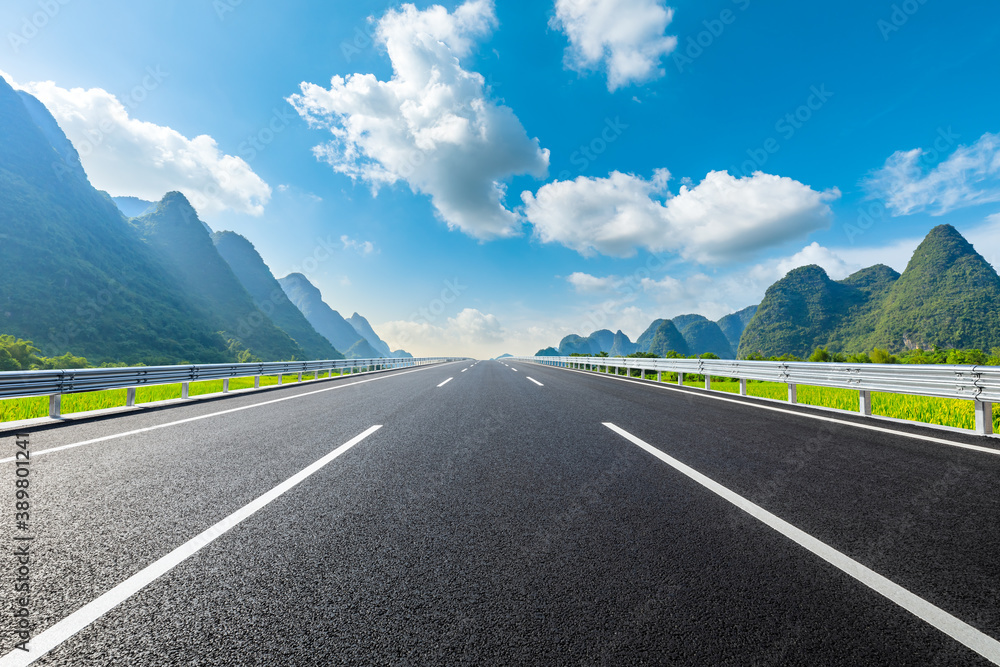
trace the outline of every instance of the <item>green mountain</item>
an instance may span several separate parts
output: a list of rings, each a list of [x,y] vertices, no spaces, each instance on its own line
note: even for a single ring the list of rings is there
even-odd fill
[[[614,344],[615,334],[605,329],[594,332],[585,338],[574,334],[564,337],[560,343],[558,349],[560,356],[569,356],[573,354],[595,355],[601,352],[610,352]]]
[[[741,336],[747,325],[757,311],[758,305],[753,305],[731,314],[725,316],[716,322],[717,323],[729,342],[732,349],[734,350],[738,349]]]
[[[317,332],[322,335],[348,358],[374,358],[380,356],[352,325],[343,318],[337,311],[330,308],[323,300],[320,291],[301,273],[294,273],[278,280],[281,287],[291,301],[301,312]]]
[[[797,268],[771,287],[743,335],[739,351],[740,358],[756,352],[771,356],[789,353],[805,358],[817,347],[825,346],[832,352],[859,353],[882,347],[894,353],[917,348],[976,348],[984,350],[1000,347],[1000,276],[952,226],[943,225],[933,228],[916,250],[902,276],[883,264],[868,268],[840,281],[832,281],[819,266]]]
[[[608,356],[626,356],[637,351],[637,345],[631,342],[629,338],[619,329],[614,336],[611,349]]]
[[[640,335],[636,341],[637,351],[642,352],[650,352],[650,348],[653,339],[658,329],[666,320],[662,319],[658,319],[653,321],[647,329]]]
[[[551,356],[556,357],[560,356],[559,351],[552,347],[548,347],[540,350],[533,356]]]
[[[289,299],[251,242],[239,234],[227,231],[213,233],[211,238],[219,254],[226,262],[253,300],[258,309],[270,317],[271,321],[292,338],[302,349],[307,358],[313,360],[340,359],[344,356],[334,348],[327,339],[319,334]]]
[[[17,93],[0,77],[0,264],[4,267],[0,283],[0,332],[31,340],[48,357],[70,352],[94,363],[109,361],[155,364],[190,362],[228,362],[234,359],[216,328],[192,307],[191,300],[176,277],[140,239],[107,195],[96,190],[89,182],[74,149],[45,107],[29,95]]]
[[[894,284],[884,300],[870,343],[894,352],[913,348],[931,349],[935,344],[947,348],[975,348],[987,350],[1000,346],[1000,277],[991,265],[951,225],[941,225],[933,228],[915,251],[904,272]]]
[[[129,221],[140,236],[158,255],[180,282],[203,315],[228,339],[236,339],[254,355],[268,361],[275,360],[303,359],[307,356],[300,346],[278,327],[254,303],[252,298],[226,262],[217,251],[207,230],[185,197],[180,192],[171,192],[164,196],[154,211]]]
[[[691,321],[681,332],[691,355],[700,355],[708,353],[714,354],[723,359],[735,359],[735,353],[722,330],[717,323],[704,319]]]
[[[656,320],[661,323],[657,328],[651,339],[649,348],[646,351],[661,357],[665,357],[672,351],[682,356],[689,356],[690,353],[686,341],[677,328],[671,320]]]
[[[671,319],[677,329],[682,332],[692,323],[700,321],[709,321],[704,316],[697,314],[686,314],[676,316]]]
[[[815,264],[794,269],[770,287],[742,336],[738,352],[740,359],[754,353],[766,356],[779,356],[785,354],[807,357],[816,347],[827,346],[834,352],[860,351],[867,345],[857,338],[871,333],[862,330],[858,323],[865,320],[878,310],[886,293],[886,286],[899,276],[886,266],[872,267],[841,281],[832,281],[823,269]]]

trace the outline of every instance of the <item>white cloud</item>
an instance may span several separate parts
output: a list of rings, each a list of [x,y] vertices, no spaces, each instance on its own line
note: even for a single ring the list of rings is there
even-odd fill
[[[579,177],[573,181],[555,181],[540,188],[537,194],[522,193],[526,216],[543,242],[558,242],[587,256],[596,252],[617,256],[631,256],[639,246],[655,252],[668,251],[702,263],[713,263],[742,258],[828,226],[831,214],[828,203],[841,194],[835,189],[820,193],[793,179],[758,172],[738,179],[725,172],[712,171],[696,186],[682,185],[677,195],[672,197],[667,188],[669,172],[659,169],[650,181],[615,171],[606,178]]]
[[[662,77],[665,73],[660,67],[660,59],[676,49],[677,38],[663,34],[673,17],[673,10],[665,5],[664,0],[555,0],[555,14],[550,21],[551,28],[562,30],[571,42],[564,55],[567,66],[579,72],[601,68],[606,70],[608,91]]]
[[[441,324],[419,321],[392,321],[379,325],[378,330],[392,349],[405,349],[416,356],[438,356],[459,355],[479,357],[500,355],[494,350],[505,341],[506,333],[498,318],[492,314],[486,314],[474,308],[466,308],[452,318],[448,318]]]
[[[461,68],[460,59],[470,54],[477,39],[486,36],[497,23],[492,0],[469,0],[451,13],[436,5],[419,12],[411,3],[387,12],[377,23],[376,42],[386,49],[394,70],[390,81],[380,81],[372,74],[353,74],[345,78],[334,76],[329,89],[310,83],[301,83],[301,92],[288,100],[312,126],[329,129],[334,139],[314,150],[318,158],[327,161],[334,170],[369,184],[376,193],[380,186],[404,180],[413,191],[429,195],[438,214],[451,227],[481,240],[518,235],[522,222],[518,215],[507,209],[505,179],[521,173],[542,177],[547,173],[549,152],[540,148],[537,139],[530,139],[512,110],[489,97],[482,75]]]
[[[885,200],[888,209],[896,216],[926,211],[933,215],[941,215],[960,208],[986,203],[1000,201],[1000,135],[987,133],[970,146],[959,146],[948,158],[927,171],[920,162],[928,154],[920,149],[896,152],[864,183],[871,195]]]
[[[373,243],[369,241],[358,241],[350,238],[346,235],[342,235],[340,238],[342,244],[345,250],[352,250],[363,256],[371,255],[375,251],[375,247]]]
[[[272,194],[271,189],[242,158],[224,154],[211,136],[203,135],[190,139],[170,128],[132,118],[127,108],[117,97],[102,89],[62,88],[50,81],[29,83],[19,87],[37,98],[48,108],[79,153],[86,172],[94,186],[116,196],[133,196],[157,202],[168,191],[182,191],[200,213],[210,215],[227,210],[254,215],[261,215]]]
[[[611,291],[616,289],[622,285],[622,279],[616,276],[598,277],[588,274],[580,272],[574,272],[565,279],[575,288],[578,293],[595,293]]]

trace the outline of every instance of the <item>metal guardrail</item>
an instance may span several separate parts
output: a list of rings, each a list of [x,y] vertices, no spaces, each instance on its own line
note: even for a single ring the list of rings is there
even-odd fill
[[[260,378],[264,376],[278,376],[280,386],[283,375],[298,374],[300,382],[303,374],[339,371],[341,374],[412,367],[454,361],[462,358],[432,358],[401,359],[393,358],[328,360],[320,361],[249,363],[239,364],[209,364],[142,367],[0,372],[0,399],[42,396],[49,396],[49,416],[55,418],[61,415],[61,395],[127,388],[126,407],[135,406],[135,390],[140,387],[180,383],[182,387],[181,398],[188,398],[189,382],[223,379],[223,393],[229,393],[228,381],[233,378],[255,377],[254,388],[260,388]]]
[[[992,404],[1000,401],[1000,366],[867,364],[751,361],[704,359],[663,359],[608,357],[515,357],[512,359],[553,366],[589,370],[604,368],[631,371],[656,372],[660,381],[664,372],[678,374],[678,383],[682,383],[685,375],[705,376],[705,388],[710,389],[711,377],[737,378],[740,382],[740,395],[747,396],[746,380],[763,380],[787,385],[789,402],[797,403],[797,384],[858,390],[860,414],[871,417],[871,392],[880,392],[968,400],[975,406],[975,431],[982,435],[991,435],[993,431]]]

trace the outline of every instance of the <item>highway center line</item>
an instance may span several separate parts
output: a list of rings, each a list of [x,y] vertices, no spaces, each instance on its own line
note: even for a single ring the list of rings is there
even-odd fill
[[[670,384],[653,382],[613,376],[602,373],[558,368],[561,370],[590,376],[631,383],[646,387],[677,392],[696,397],[706,398],[791,415],[864,429],[883,433],[971,450],[1000,456],[1000,449],[972,445],[935,437],[850,421],[777,407],[752,400],[745,401],[728,398],[701,390],[685,390]],[[927,426],[918,422],[911,422],[915,426]],[[802,405],[807,408],[816,406]]]
[[[381,428],[381,425],[374,425],[278,485],[130,577],[113,588],[31,639],[28,653],[17,649],[0,658],[0,667],[23,667],[31,664],[61,644],[163,575],[170,571],[237,525],[287,492]]]
[[[727,488],[613,424],[605,422],[606,427],[654,456],[696,482],[862,583],[883,596],[994,663],[1000,666],[1000,642],[974,628],[968,624],[870,569]]]
[[[452,380],[453,378],[454,377],[450,377],[438,385],[437,386],[438,388],[442,387]]]
[[[176,421],[143,428],[56,447],[31,453],[32,456],[39,456],[45,454],[143,433],[169,427],[242,411],[340,389],[370,382],[379,381],[412,373],[419,372],[437,367],[437,363],[435,365],[389,374],[349,383],[341,384],[326,388],[271,400],[212,413],[183,419]],[[0,464],[13,461],[15,457],[0,459]]]
[[[463,373],[467,371],[469,369],[467,368],[463,369],[462,369],[461,373],[462,371]]]
[[[539,386],[544,386],[543,384],[534,379],[530,377],[527,377],[527,379]]]

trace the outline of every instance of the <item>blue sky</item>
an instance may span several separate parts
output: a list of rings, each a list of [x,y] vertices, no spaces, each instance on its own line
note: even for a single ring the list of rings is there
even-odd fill
[[[1000,50],[1000,7],[994,3],[893,2],[767,3],[755,0],[668,3],[656,0],[548,0],[543,2],[345,3],[188,0],[156,4],[71,0],[9,0],[0,7],[0,72],[47,103],[77,147],[94,185],[112,193],[153,199],[174,188],[186,193],[212,228],[236,230],[251,239],[276,275],[302,270],[344,316],[361,311],[390,344],[421,354],[531,353],[571,332],[621,328],[634,339],[652,319],[697,311],[713,319],[759,301],[768,285],[799,264],[820,263],[835,279],[880,261],[902,270],[915,244],[937,223],[953,223],[996,266],[1000,260],[1000,191],[1000,124],[996,112]]]

